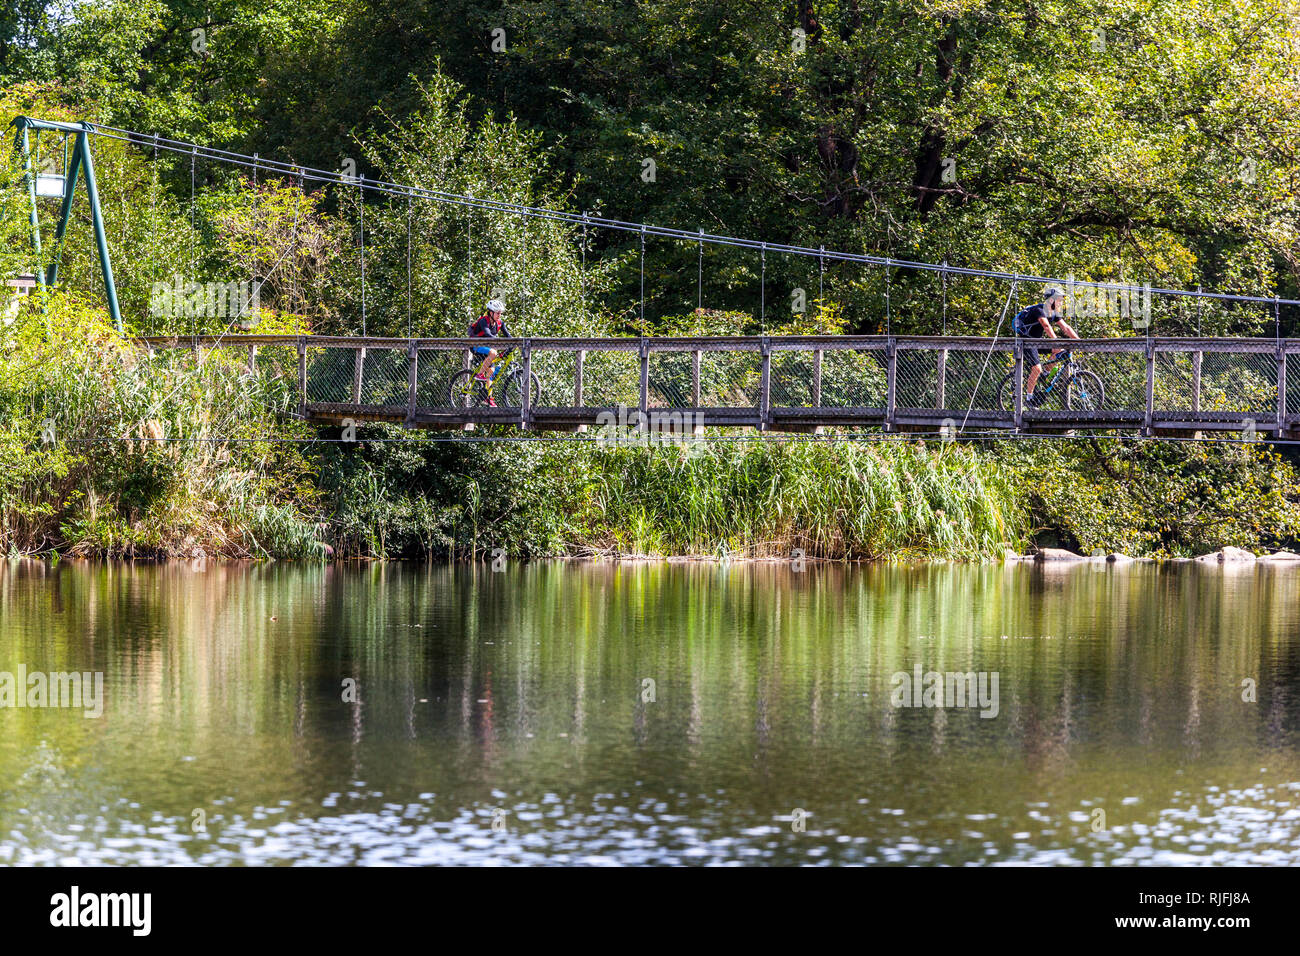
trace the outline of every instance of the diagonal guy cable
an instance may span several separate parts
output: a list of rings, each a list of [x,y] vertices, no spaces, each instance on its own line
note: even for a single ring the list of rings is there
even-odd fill
[[[993,338],[976,382],[972,390],[970,402],[959,431],[963,431],[969,418],[982,378],[997,342],[1001,326],[1006,316],[1007,311],[1015,294],[1019,279],[1018,276],[1013,282]]]

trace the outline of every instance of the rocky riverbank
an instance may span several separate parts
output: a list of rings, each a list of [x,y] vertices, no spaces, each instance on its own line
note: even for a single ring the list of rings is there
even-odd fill
[[[1045,548],[1024,554],[1008,551],[1004,557],[1007,562],[1066,563],[1075,562],[1102,562],[1111,564],[1152,563],[1196,563],[1208,565],[1238,565],[1261,564],[1286,566],[1300,564],[1300,554],[1284,550],[1258,555],[1247,550],[1234,547],[1226,547],[1220,550],[1193,557],[1174,557],[1168,558],[1134,557],[1120,553],[1095,553],[1091,555],[1083,555],[1065,549]]]

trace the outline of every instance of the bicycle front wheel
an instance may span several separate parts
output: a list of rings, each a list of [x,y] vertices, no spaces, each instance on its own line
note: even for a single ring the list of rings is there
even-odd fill
[[[508,377],[503,392],[504,405],[513,408],[522,408],[523,393],[522,388],[523,376],[522,371],[518,371]],[[536,374],[531,374],[530,404],[534,407],[540,403],[540,382]]]
[[[1104,407],[1104,385],[1096,374],[1089,371],[1078,371],[1072,376],[1067,389],[1067,403],[1070,410],[1097,411]]]

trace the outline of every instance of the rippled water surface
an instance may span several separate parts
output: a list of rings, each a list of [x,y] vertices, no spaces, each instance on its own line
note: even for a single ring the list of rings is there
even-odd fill
[[[540,564],[493,573],[486,568],[127,565],[0,563],[0,672],[103,671],[105,704],[98,720],[69,709],[0,708],[0,863],[411,863],[1300,863],[1300,569],[1219,570],[1188,566],[1044,569],[1025,566],[834,567]],[[922,670],[997,674],[997,716],[969,707],[895,707],[893,675]],[[356,681],[356,701],[344,701],[347,679]]]

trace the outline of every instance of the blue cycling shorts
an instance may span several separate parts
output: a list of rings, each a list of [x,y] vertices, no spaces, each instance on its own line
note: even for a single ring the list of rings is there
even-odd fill
[[[482,346],[472,348],[473,353],[477,356],[486,358],[490,354],[491,350],[489,347]]]

